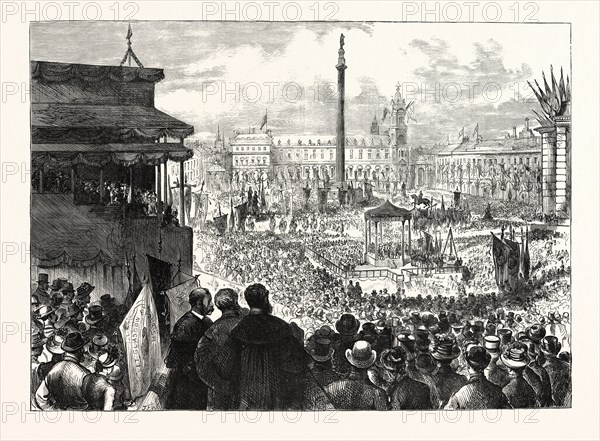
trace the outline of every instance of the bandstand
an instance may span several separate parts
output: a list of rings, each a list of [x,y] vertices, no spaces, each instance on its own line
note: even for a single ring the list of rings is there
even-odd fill
[[[410,261],[411,249],[411,224],[412,214],[410,210],[397,206],[386,200],[383,204],[365,212],[365,244],[364,257],[365,263],[371,265],[379,267],[401,267]],[[379,245],[383,243],[384,231],[383,224],[392,222],[402,222],[401,237],[401,250],[399,258],[390,258],[379,255]],[[406,227],[408,227],[408,247],[406,247],[405,232]],[[408,248],[408,262],[407,257],[406,248]]]

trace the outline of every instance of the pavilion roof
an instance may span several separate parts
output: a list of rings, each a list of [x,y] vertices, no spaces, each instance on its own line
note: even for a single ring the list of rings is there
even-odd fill
[[[378,206],[365,212],[365,220],[373,220],[377,221],[381,220],[398,221],[407,220],[411,219],[412,215],[412,211],[392,204],[388,199],[385,202]]]

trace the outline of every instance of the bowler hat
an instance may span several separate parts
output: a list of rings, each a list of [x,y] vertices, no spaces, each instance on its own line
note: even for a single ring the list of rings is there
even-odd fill
[[[114,382],[120,381],[120,380],[124,378],[125,372],[117,365],[115,365],[108,376],[109,381]]]
[[[55,312],[55,308],[53,308],[47,305],[43,305],[40,307],[35,311],[39,318],[43,320],[47,318],[50,315]]]
[[[310,354],[315,361],[322,362],[326,361],[332,358],[333,354],[334,354],[334,350],[331,346],[331,340],[327,339],[318,339],[315,341],[314,348],[310,352]]]
[[[105,318],[102,308],[100,305],[93,305],[89,307],[88,314],[85,319],[85,320],[88,324],[93,325],[99,322]]]
[[[525,367],[529,362],[527,351],[527,346],[522,343],[518,342],[513,342],[507,349],[500,357],[503,364],[512,369],[517,369]]]
[[[51,284],[50,287],[51,290],[55,290],[57,291],[61,289],[62,288],[62,284],[60,280],[58,279],[54,279]]]
[[[75,291],[72,283],[70,282],[65,282],[67,283],[63,284],[63,287],[60,291],[64,293],[74,293]]]
[[[545,337],[546,333],[546,331],[544,327],[543,327],[539,324],[534,324],[527,328],[527,336],[533,341],[537,343],[538,343]]]
[[[397,335],[397,338],[400,343],[405,346],[408,351],[413,352],[415,347],[415,339],[408,329],[401,329]]]
[[[328,325],[324,325],[320,327],[320,328],[316,330],[314,334],[316,339],[322,338],[325,339],[330,339],[334,337],[335,333],[332,328]]]
[[[480,371],[486,368],[489,364],[491,360],[491,356],[486,350],[483,346],[477,345],[475,344],[468,347],[465,352],[465,358],[467,362],[471,367],[477,371]]]
[[[360,322],[356,319],[354,315],[347,313],[345,313],[337,320],[335,326],[338,333],[342,335],[349,336],[356,334],[360,326]]]
[[[560,352],[561,348],[561,344],[556,336],[551,335],[544,337],[541,342],[541,349],[544,354],[556,355]]]
[[[454,338],[448,334],[439,334],[434,343],[433,351],[431,355],[437,360],[451,360],[457,358],[460,354],[460,348],[459,348],[455,338]]]
[[[347,349],[345,354],[348,361],[354,366],[358,368],[365,369],[373,365],[376,359],[376,352],[371,349],[371,345],[367,342],[363,340],[358,340],[360,341],[355,342],[352,349]]]
[[[75,352],[80,349],[84,347],[86,343],[87,343],[79,332],[72,332],[67,335],[61,345],[61,348],[66,352]]]

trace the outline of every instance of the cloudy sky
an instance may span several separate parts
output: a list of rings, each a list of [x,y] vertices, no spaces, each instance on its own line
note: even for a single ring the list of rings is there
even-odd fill
[[[335,132],[337,97],[337,54],[340,32],[345,34],[346,64],[346,125],[349,132],[367,132],[375,114],[380,120],[399,82],[407,101],[414,101],[417,122],[409,123],[409,143],[416,145],[445,141],[447,136],[454,141],[463,125],[468,135],[479,122],[480,134],[487,139],[501,136],[515,125],[520,129],[526,116],[535,121],[531,110],[539,107],[527,85],[526,80],[542,79],[542,69],[548,74],[551,64],[559,75],[561,66],[570,77],[570,30],[568,25],[524,24],[447,24],[330,22],[322,23],[156,22],[133,22],[133,50],[145,66],[164,68],[166,78],[156,86],[156,107],[194,125],[198,138],[210,138],[218,125],[230,136],[234,129],[247,130],[249,126],[259,126],[264,113],[268,112],[268,127],[278,134],[329,134]],[[127,23],[114,22],[52,22],[31,24],[31,59],[79,63],[118,65],[126,50]]]

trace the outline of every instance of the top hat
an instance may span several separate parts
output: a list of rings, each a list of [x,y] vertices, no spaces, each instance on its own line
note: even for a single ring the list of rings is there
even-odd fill
[[[310,354],[315,361],[322,362],[326,361],[332,358],[333,354],[334,354],[334,350],[331,346],[331,340],[325,339],[318,339],[315,341],[314,348],[310,352]]]
[[[355,342],[352,349],[347,349],[345,353],[346,359],[354,366],[358,368],[365,369],[373,365],[376,359],[376,352],[371,349],[371,345],[367,342],[363,340],[358,340],[360,341]]]
[[[543,327],[539,324],[534,324],[527,328],[527,336],[533,341],[537,343],[538,343],[545,337],[546,333],[546,331],[544,327]]]
[[[467,362],[471,367],[477,371],[480,371],[486,368],[489,364],[491,360],[491,355],[487,352],[485,348],[479,345],[475,344],[468,347],[465,352],[465,358]]]
[[[500,351],[500,343],[501,341],[499,337],[493,335],[489,335],[484,337],[484,346],[487,351],[491,353],[499,353]]]
[[[101,304],[102,303],[109,303],[114,302],[114,297],[113,297],[109,294],[105,294],[100,297]]]
[[[516,369],[525,367],[529,362],[526,345],[516,342],[507,348],[507,349],[500,357],[503,364],[512,369]]]
[[[113,355],[112,351],[108,351],[103,353],[99,355],[98,360],[100,363],[104,368],[108,368],[114,366],[118,361],[118,359]]]
[[[349,336],[356,334],[360,326],[360,322],[356,319],[354,315],[348,313],[344,313],[336,322],[335,327],[338,333],[342,335]]]
[[[460,349],[457,344],[456,339],[447,334],[441,334],[435,339],[433,351],[431,355],[437,360],[451,360],[457,358],[460,354]]]
[[[510,329],[506,328],[502,328],[497,330],[497,334],[501,341],[502,345],[505,345],[511,342],[512,338],[512,332]]]
[[[38,276],[38,283],[48,283],[49,281],[49,275],[46,273],[39,273]]]
[[[92,343],[96,346],[100,347],[105,346],[108,342],[108,337],[102,333],[97,333],[92,339]]]
[[[382,352],[380,356],[381,365],[386,369],[392,371],[396,371],[404,366],[405,360],[405,355],[403,350],[399,347],[394,347],[396,348],[387,349]]]
[[[58,279],[54,279],[51,284],[50,287],[51,290],[55,290],[57,291],[61,289],[62,288],[62,284],[60,280]]]
[[[472,331],[477,334],[478,333],[483,333],[484,329],[483,321],[479,320],[476,320],[471,327]]]
[[[556,355],[560,352],[561,348],[561,344],[556,336],[551,336],[551,335],[543,338],[541,342],[541,350],[544,354],[551,355]]]
[[[86,343],[87,343],[79,332],[72,332],[67,335],[61,345],[61,348],[66,352],[75,352],[80,349],[84,347]]]
[[[401,329],[397,335],[397,337],[398,341],[404,345],[408,351],[413,352],[415,347],[415,339],[413,335],[411,335],[410,331],[406,329]]]
[[[85,319],[85,320],[88,324],[93,325],[99,322],[105,318],[102,308],[100,305],[93,305],[89,307],[88,314]]]

